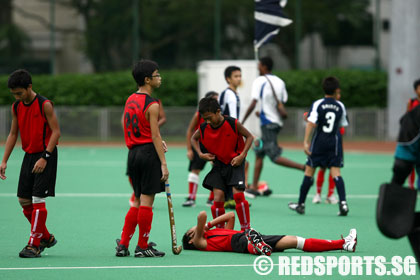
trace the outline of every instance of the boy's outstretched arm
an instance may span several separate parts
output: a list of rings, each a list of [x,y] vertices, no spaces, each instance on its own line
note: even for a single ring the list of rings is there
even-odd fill
[[[223,223],[221,224],[226,223],[225,229],[232,229],[234,228],[235,220],[235,213],[233,212],[228,212],[208,222],[205,229],[207,230],[218,224]]]
[[[245,145],[243,150],[241,154],[236,157],[232,159],[231,164],[233,166],[239,166],[243,161],[246,157],[247,153],[249,150],[251,146],[254,139],[254,138],[250,132],[238,121],[237,123],[237,127],[238,133],[246,138]]]
[[[7,168],[7,162],[12,152],[17,140],[19,132],[18,128],[18,124],[17,117],[13,110],[13,104],[12,106],[12,122],[9,135],[8,136],[6,141],[4,153],[2,161],[0,167],[0,178],[4,180],[6,179],[5,173]]]

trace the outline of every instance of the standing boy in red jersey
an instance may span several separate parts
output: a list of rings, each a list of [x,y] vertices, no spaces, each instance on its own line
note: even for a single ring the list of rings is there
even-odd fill
[[[197,153],[192,147],[191,142],[191,138],[194,133],[204,121],[201,117],[198,111],[193,115],[186,133],[187,153],[187,157],[190,161],[188,170],[189,170],[188,180],[189,190],[189,195],[186,200],[181,206],[188,207],[194,207],[195,205],[197,190],[199,182],[199,176],[200,172],[205,168],[206,161],[200,158]],[[211,91],[206,93],[205,97],[218,99],[218,92]],[[208,204],[212,205],[214,198],[214,194],[211,190],[207,203]]]
[[[20,174],[17,194],[19,202],[23,209],[23,213],[31,224],[31,233],[28,243],[18,255],[23,258],[31,258],[40,257],[43,250],[54,246],[57,242],[53,234],[49,233],[46,226],[47,212],[45,204],[46,197],[55,195],[55,187],[57,167],[57,147],[60,131],[57,119],[51,101],[33,91],[31,75],[25,70],[20,69],[12,73],[8,80],[8,86],[16,101],[12,106],[12,122],[10,132],[6,142],[4,154],[0,169],[0,179],[6,180],[5,173],[9,157],[16,143],[19,133],[21,138],[22,148],[25,152]]]
[[[184,235],[182,240],[184,250],[191,250],[227,252],[247,253],[259,255],[260,254],[269,256],[273,252],[282,252],[287,249],[298,249],[307,252],[320,252],[336,250],[343,250],[351,252],[355,251],[357,243],[357,233],[356,229],[351,229],[347,237],[337,240],[328,240],[311,238],[307,239],[298,236],[280,235],[262,235],[254,229],[249,229],[244,232],[233,230],[234,226],[234,215],[231,211],[207,223],[207,212],[203,211],[199,213],[197,220],[197,225],[188,230]],[[226,223],[224,228],[211,229],[215,224]]]
[[[207,175],[203,182],[203,186],[208,189],[214,191],[214,202],[211,208],[212,214],[214,218],[224,214],[225,210],[224,205],[225,195],[231,187],[233,193],[233,197],[236,203],[236,210],[241,226],[241,230],[245,230],[250,228],[249,202],[245,200],[244,192],[245,188],[245,173],[244,168],[246,155],[253,141],[253,137],[247,129],[235,119],[222,115],[219,103],[214,98],[202,98],[199,103],[199,111],[205,122],[201,124],[199,129],[194,134],[191,139],[192,145],[201,159],[214,162],[212,169]],[[198,143],[202,144],[205,150],[203,153]],[[219,224],[218,227],[223,227],[223,224]],[[243,137],[247,138],[245,144]]]
[[[416,94],[416,98],[410,98],[407,105],[407,112],[411,111],[416,107],[420,105],[420,78],[413,83],[414,90]],[[409,185],[411,189],[415,189],[415,169],[413,169],[408,178],[409,178]]]
[[[138,223],[139,229],[139,237],[135,253],[135,257],[162,257],[166,254],[157,250],[148,241],[152,223],[153,215],[152,207],[154,202],[155,194],[165,191],[164,183],[168,178],[169,174],[164,153],[164,146],[161,138],[158,124],[159,112],[159,103],[157,99],[151,97],[153,90],[160,87],[161,83],[161,77],[158,71],[158,64],[149,60],[142,60],[134,65],[132,74],[138,86],[138,91],[132,94],[126,101],[124,112],[124,131],[125,141],[129,151],[127,166],[128,174],[132,181],[134,192],[136,197],[126,216],[122,234],[116,249],[116,256],[122,257],[130,254],[128,249],[130,240]]]

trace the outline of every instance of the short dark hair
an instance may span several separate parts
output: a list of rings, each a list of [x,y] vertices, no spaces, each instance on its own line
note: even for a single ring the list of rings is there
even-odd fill
[[[340,88],[339,80],[335,77],[331,76],[329,77],[327,77],[323,80],[322,85],[324,92],[327,95],[334,95],[336,89]]]
[[[197,250],[197,249],[194,245],[194,244],[188,242],[192,239],[191,238],[188,234],[188,232],[186,232],[183,237],[182,240],[182,245],[184,250]]]
[[[419,85],[420,87],[420,79],[419,79],[415,81],[414,80],[413,87],[414,85],[414,90],[416,90]]]
[[[269,57],[263,57],[259,59],[260,64],[267,67],[267,70],[271,72],[273,68],[273,60]]]
[[[235,71],[241,71],[241,69],[237,66],[229,66],[225,69],[224,74],[224,76],[226,80],[231,77],[232,73]]]
[[[22,88],[26,89],[32,84],[32,80],[31,75],[27,70],[23,69],[19,69],[10,74],[10,75],[8,79],[8,88],[13,89],[18,88]]]
[[[213,98],[218,95],[220,94],[214,91],[210,91],[205,94],[205,98]]]
[[[147,77],[151,77],[153,73],[155,70],[159,70],[159,66],[156,62],[149,60],[143,59],[135,63],[135,64],[132,71],[132,75],[138,86],[143,86],[145,83],[144,79]]]
[[[218,109],[219,110],[221,109],[219,104],[217,100],[213,98],[202,98],[199,103],[199,113],[202,114],[206,113],[207,112],[216,113]]]

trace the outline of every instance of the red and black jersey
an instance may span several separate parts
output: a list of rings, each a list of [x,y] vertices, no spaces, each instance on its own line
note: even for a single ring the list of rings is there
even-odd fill
[[[220,126],[216,128],[214,128],[209,124],[205,122],[200,125],[200,141],[208,153],[215,155],[217,159],[225,164],[230,164],[231,160],[242,152],[244,148],[244,143],[243,136],[238,133],[237,126],[237,120],[233,118],[228,116],[224,116],[224,120]]]
[[[127,100],[125,105],[124,112],[124,133],[126,145],[130,149],[135,146],[153,142],[151,133],[150,122],[146,118],[146,111],[151,105],[155,103],[159,104],[159,100],[150,96],[150,95],[143,93],[133,93]]]
[[[22,148],[25,152],[30,154],[42,152],[45,150],[48,145],[52,132],[52,131],[48,124],[44,111],[44,104],[47,102],[53,103],[46,98],[37,94],[30,104],[26,104],[21,101],[16,101],[13,105],[13,111],[17,118],[20,135],[22,144]]]
[[[420,100],[417,98],[414,98],[410,99],[409,111],[413,110],[416,107],[420,105]]]
[[[239,231],[227,229],[217,228],[205,232],[204,234],[204,238],[205,238],[207,242],[207,246],[205,249],[201,249],[199,250],[206,251],[233,252],[231,241],[233,234],[242,233]]]
[[[200,113],[199,112],[198,110],[197,113],[197,123],[195,127],[195,132],[198,128],[199,130],[200,125],[205,122],[203,118],[202,118]]]

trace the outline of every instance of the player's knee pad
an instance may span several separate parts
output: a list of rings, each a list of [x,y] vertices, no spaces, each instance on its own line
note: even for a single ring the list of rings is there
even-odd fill
[[[193,182],[191,183],[199,184],[199,176],[196,174],[192,172],[190,172],[188,176],[188,182]]]
[[[45,203],[46,199],[47,198],[43,198],[34,196],[32,198],[32,203],[34,204],[41,203]]]

